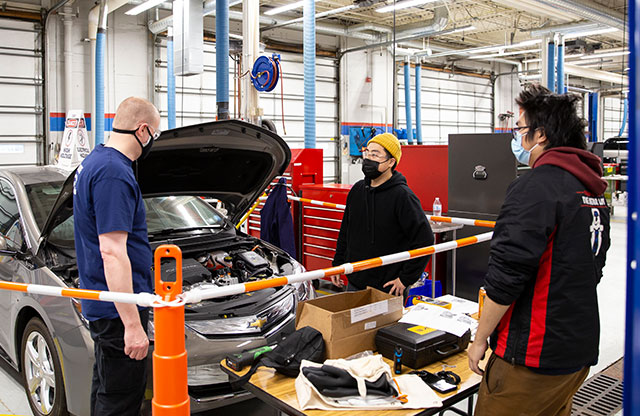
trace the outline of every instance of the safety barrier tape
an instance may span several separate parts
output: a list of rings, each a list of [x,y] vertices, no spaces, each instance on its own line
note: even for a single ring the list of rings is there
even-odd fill
[[[337,275],[348,274],[381,266],[400,262],[450,250],[487,241],[492,238],[493,232],[490,232],[421,248],[388,255],[333,267],[295,274],[290,276],[284,276],[252,282],[236,284],[204,290],[193,290],[183,293],[182,297],[185,303],[197,303],[203,300],[246,293],[266,288],[282,286],[293,283],[299,283]]]

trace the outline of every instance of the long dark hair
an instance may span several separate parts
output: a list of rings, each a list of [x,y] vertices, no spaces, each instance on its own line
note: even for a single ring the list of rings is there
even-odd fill
[[[576,104],[580,97],[573,94],[555,94],[546,88],[538,84],[533,84],[526,87],[515,101],[525,112],[526,123],[529,127],[527,135],[529,141],[533,136],[533,132],[538,129],[542,129],[547,139],[545,150],[556,147],[573,147],[586,150],[586,140],[584,130],[586,126],[586,122],[583,118],[578,116]]]

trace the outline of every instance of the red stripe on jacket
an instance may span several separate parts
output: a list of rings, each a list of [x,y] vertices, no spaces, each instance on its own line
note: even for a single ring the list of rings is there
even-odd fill
[[[537,368],[540,366],[540,360],[546,329],[547,306],[548,300],[550,281],[554,239],[556,230],[554,229],[550,237],[545,250],[540,260],[534,291],[532,302],[530,328],[525,361],[525,366]]]
[[[504,358],[507,342],[509,331],[510,322],[513,310],[514,304],[512,304],[508,309],[504,316],[501,319],[497,329],[498,333],[498,338],[495,353],[502,358]]]

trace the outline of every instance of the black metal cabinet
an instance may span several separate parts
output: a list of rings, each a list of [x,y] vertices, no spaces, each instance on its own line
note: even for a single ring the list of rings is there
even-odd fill
[[[513,137],[511,133],[498,133],[494,134],[449,134],[449,164],[448,215],[454,217],[492,220],[496,220],[505,197],[508,186],[517,177],[517,163],[511,149],[510,143]],[[478,289],[482,285],[486,274],[490,243],[485,242],[457,250],[456,261],[456,295],[465,298],[477,301]],[[490,231],[488,228],[466,226],[457,232],[457,239]]]

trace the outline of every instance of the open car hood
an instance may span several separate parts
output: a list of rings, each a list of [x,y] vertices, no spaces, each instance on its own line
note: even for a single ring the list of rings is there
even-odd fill
[[[236,223],[267,187],[274,177],[282,174],[290,162],[291,152],[285,141],[275,133],[255,125],[237,120],[221,120],[164,131],[155,142],[146,159],[133,164],[143,196],[192,195],[220,199],[226,205],[231,222]],[[67,179],[42,230],[41,239],[46,239],[53,228],[72,215],[74,171]]]

